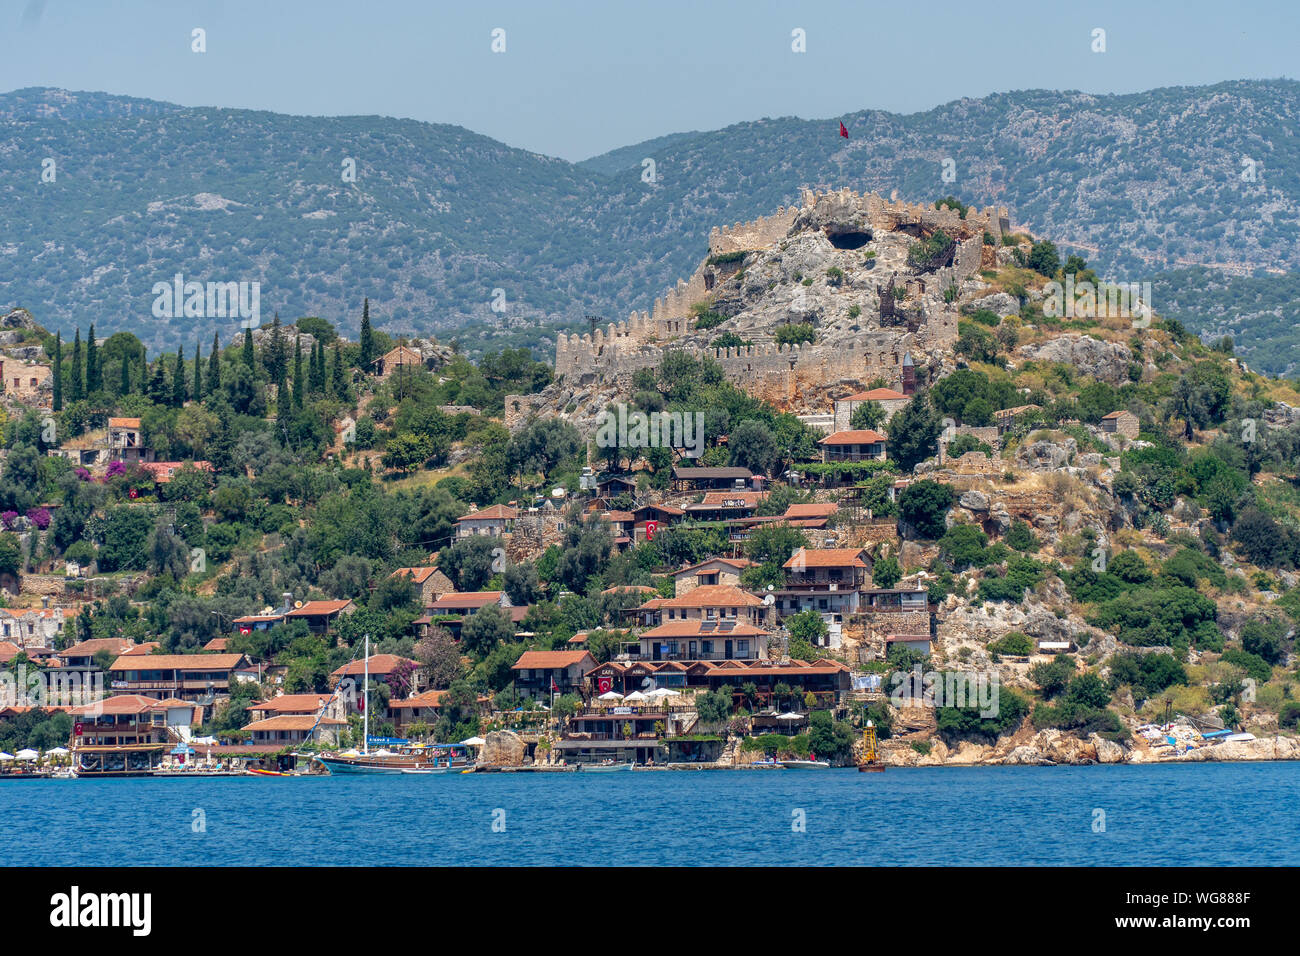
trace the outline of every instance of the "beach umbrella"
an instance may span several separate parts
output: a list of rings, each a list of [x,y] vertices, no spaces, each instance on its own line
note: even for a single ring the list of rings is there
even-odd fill
[[[804,719],[804,715],[793,712],[788,712],[777,715],[776,721],[795,722],[800,721]]]
[[[648,694],[648,698],[660,700],[670,696],[680,696],[680,692],[666,688],[658,688]]]
[[[17,760],[28,761],[35,760],[39,757],[39,753],[33,749],[28,748],[19,751],[15,756]]]
[[[0,761],[11,761],[15,759],[14,755],[10,754],[6,752],[0,752]]]
[[[481,746],[485,744],[485,739],[478,736],[474,736],[460,742],[464,746]]]
[[[599,700],[613,701],[616,700],[623,700],[623,695],[611,690],[599,696]]]
[[[47,755],[63,756],[70,753],[69,749],[59,746],[46,751]]]
[[[638,702],[648,700],[647,696],[639,691],[635,691],[623,698],[626,701],[633,701]]]

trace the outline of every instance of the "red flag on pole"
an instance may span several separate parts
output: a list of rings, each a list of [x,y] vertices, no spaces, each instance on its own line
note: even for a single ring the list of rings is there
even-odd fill
[[[839,124],[839,132],[841,137],[848,138],[849,136],[847,129],[841,121]]]
[[[554,677],[552,677],[551,684],[551,689],[554,693],[558,691],[558,686]]]

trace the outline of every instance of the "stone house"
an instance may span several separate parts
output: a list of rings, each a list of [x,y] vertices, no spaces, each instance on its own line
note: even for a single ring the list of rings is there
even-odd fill
[[[885,422],[910,401],[910,397],[890,388],[877,388],[853,394],[845,398],[834,400],[834,423],[832,431],[846,431],[850,429],[853,412],[868,402],[877,402],[885,413]]]
[[[824,463],[843,461],[885,461],[887,456],[887,437],[873,430],[849,430],[836,432],[820,440]]]
[[[1101,426],[1106,433],[1118,434],[1130,439],[1138,438],[1140,424],[1137,416],[1126,410],[1118,410],[1105,415],[1101,421]]]

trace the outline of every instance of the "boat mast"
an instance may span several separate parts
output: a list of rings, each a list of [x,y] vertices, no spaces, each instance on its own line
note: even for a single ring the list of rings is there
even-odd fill
[[[363,741],[362,754],[368,753],[368,717],[369,711],[368,688],[368,669],[369,647],[369,638],[368,633],[365,635],[364,656],[364,681],[363,686],[364,700],[363,723]]]

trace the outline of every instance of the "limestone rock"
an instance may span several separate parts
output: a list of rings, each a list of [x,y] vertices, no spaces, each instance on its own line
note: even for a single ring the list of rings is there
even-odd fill
[[[491,731],[485,736],[478,763],[488,766],[523,766],[527,746],[519,735],[509,730]]]
[[[1013,296],[1007,293],[995,293],[975,300],[969,304],[973,310],[988,310],[1001,317],[1020,313],[1020,302]]]
[[[989,507],[988,497],[982,492],[975,490],[968,490],[961,495],[959,499],[960,506],[972,511],[987,511]]]
[[[1067,334],[1040,344],[1022,346],[1016,350],[1017,355],[1027,359],[1062,363],[1073,367],[1078,374],[1088,376],[1116,385],[1128,380],[1128,367],[1133,358],[1129,348],[1121,344],[1103,341],[1086,335],[1076,334]]]

